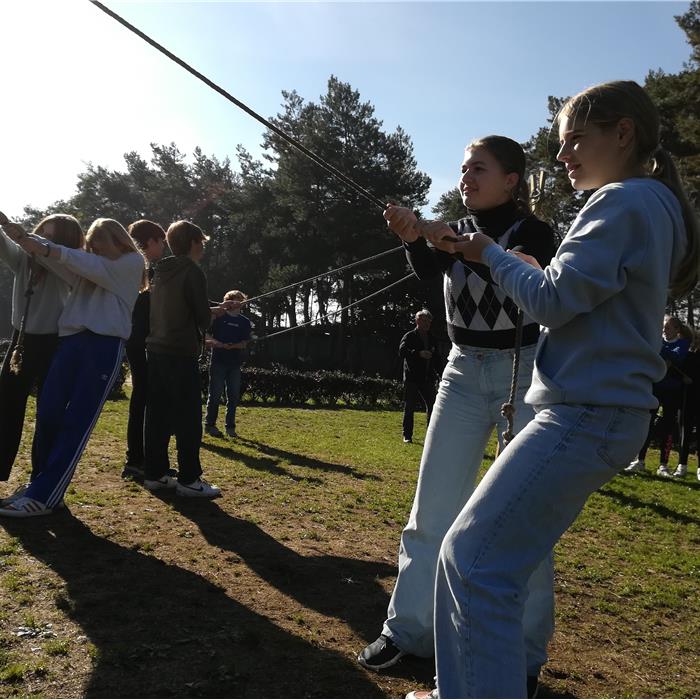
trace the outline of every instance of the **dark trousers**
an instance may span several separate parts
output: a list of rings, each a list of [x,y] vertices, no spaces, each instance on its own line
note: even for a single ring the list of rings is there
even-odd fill
[[[148,375],[146,349],[144,345],[138,344],[126,344],[126,353],[130,368],[132,384],[132,391],[129,408],[127,435],[126,465],[142,467],[144,460],[144,426],[147,397]]]
[[[690,443],[694,429],[695,430],[696,442],[700,444],[700,407],[693,402],[686,405],[683,414],[683,425],[681,446],[679,452],[679,464],[687,465],[690,452]]]
[[[41,390],[58,343],[58,334],[25,334],[23,358],[19,374],[13,374],[10,370],[11,357],[16,345],[19,333],[14,330],[8,350],[0,370],[0,481],[8,480],[16,457],[21,439],[28,397],[34,384]],[[35,470],[34,458],[32,459],[32,478]]]
[[[660,453],[660,464],[667,464],[673,444],[673,440],[677,430],[677,418],[680,405],[677,400],[661,403],[662,416],[658,416],[658,409],[651,410],[649,432],[642,448],[639,453],[639,459],[644,460],[652,439],[655,435],[659,439]]]
[[[199,455],[202,433],[202,398],[197,357],[185,357],[155,353],[148,351],[147,356],[148,376],[147,399],[145,422],[145,478],[155,480],[165,475],[169,469],[168,446],[171,433],[175,435],[178,459],[178,482],[188,484],[196,480],[202,473]]]
[[[426,408],[427,422],[429,422],[436,394],[435,380],[426,380],[421,382],[409,381],[404,381],[405,399],[403,418],[403,438],[412,439],[414,424],[414,412],[420,397]]]

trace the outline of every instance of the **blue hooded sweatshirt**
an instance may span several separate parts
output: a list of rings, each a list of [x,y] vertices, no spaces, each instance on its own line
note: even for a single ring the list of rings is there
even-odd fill
[[[532,382],[525,401],[536,406],[559,403],[616,406],[645,409],[655,408],[658,404],[651,387],[665,375],[666,365],[660,355],[661,341],[659,330],[662,325],[670,283],[686,249],[687,237],[680,205],[674,194],[662,183],[651,178],[634,178],[604,186],[594,193],[579,213],[551,263],[543,270],[536,269],[495,245],[487,246],[481,258],[490,266],[492,277],[523,310],[544,327],[538,345]]]

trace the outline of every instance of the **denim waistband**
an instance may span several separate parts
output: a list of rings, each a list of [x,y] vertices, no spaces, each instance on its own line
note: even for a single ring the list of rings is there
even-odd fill
[[[455,353],[470,359],[485,360],[489,359],[498,360],[505,358],[513,359],[515,353],[513,348],[504,349],[486,348],[462,345],[458,345],[453,343],[450,354]],[[536,343],[521,347],[521,353],[536,349]]]
[[[515,351],[511,348],[507,348],[503,350],[499,348],[480,348],[469,345],[457,345],[453,342],[449,357],[455,359],[462,357],[468,360],[475,360],[479,362],[503,362],[503,360],[512,361],[515,356]],[[534,354],[537,343],[523,346],[520,350],[521,357],[530,353]]]

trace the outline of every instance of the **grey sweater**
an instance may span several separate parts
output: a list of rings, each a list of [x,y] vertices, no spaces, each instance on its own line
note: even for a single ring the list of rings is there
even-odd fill
[[[56,334],[58,330],[58,322],[71,288],[70,279],[60,271],[48,272],[41,276],[34,288],[24,330],[31,334]],[[12,297],[12,324],[15,329],[19,330],[26,303],[25,293],[29,282],[29,256],[14,242],[0,232],[0,258],[14,272],[14,279]]]
[[[663,378],[666,367],[660,356],[661,331],[670,281],[686,249],[686,234],[679,201],[665,185],[650,178],[634,178],[602,187],[588,201],[576,218],[550,265],[543,270],[536,269],[495,245],[486,248],[482,259],[490,267],[493,278],[520,307],[544,327],[538,346],[532,383],[525,400],[534,405],[560,403],[619,406],[644,409],[656,408],[657,402],[652,393],[652,383]]]

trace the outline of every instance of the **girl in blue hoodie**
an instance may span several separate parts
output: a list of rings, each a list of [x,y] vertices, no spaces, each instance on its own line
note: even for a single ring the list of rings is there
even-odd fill
[[[615,476],[633,458],[646,438],[650,410],[657,405],[651,386],[662,378],[667,367],[660,355],[659,333],[668,296],[679,298],[691,291],[698,281],[698,225],[669,155],[659,146],[659,114],[646,92],[631,80],[596,85],[569,99],[557,118],[561,146],[558,155],[575,190],[596,190],[577,216],[552,262],[542,271],[531,257],[507,252],[481,233],[466,234],[456,243],[453,230],[439,223],[419,224],[404,212],[388,206],[385,217],[393,231],[415,226],[437,246],[488,266],[493,279],[531,317],[543,326],[536,354],[532,383],[525,400],[533,406],[536,415],[499,456],[443,539],[438,565],[435,604],[437,687],[439,697],[525,697],[525,654],[522,621],[527,579],[581,511],[589,495]]]

